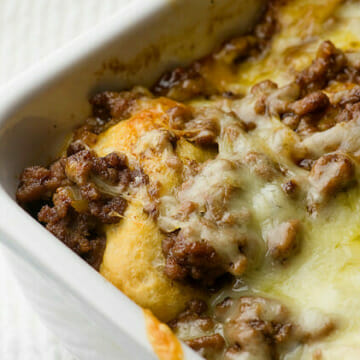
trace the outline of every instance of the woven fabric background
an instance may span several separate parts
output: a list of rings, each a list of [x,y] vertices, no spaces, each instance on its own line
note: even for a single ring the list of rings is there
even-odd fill
[[[101,21],[105,20],[133,0],[7,0],[0,0],[0,87],[5,86],[7,81],[49,53]],[[6,264],[0,248],[0,360],[75,360],[42,324],[27,303]],[[34,240],[29,237],[29,241]]]

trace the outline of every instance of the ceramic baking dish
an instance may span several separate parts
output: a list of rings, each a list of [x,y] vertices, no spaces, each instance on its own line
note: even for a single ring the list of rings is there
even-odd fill
[[[142,310],[47,231],[16,204],[14,197],[19,174],[24,167],[39,162],[46,164],[59,152],[64,136],[85,119],[90,110],[87,100],[90,94],[103,89],[118,90],[136,84],[149,85],[165,70],[179,64],[186,63],[207,53],[215,45],[233,33],[245,32],[259,15],[263,0],[171,0],[152,0],[148,1],[134,1],[109,21],[76,40],[19,77],[6,88],[0,98],[0,240],[5,246],[7,258],[27,297],[47,325],[79,359],[91,360],[140,359],[157,359],[147,337]],[[184,358],[189,359],[200,358],[184,345]]]

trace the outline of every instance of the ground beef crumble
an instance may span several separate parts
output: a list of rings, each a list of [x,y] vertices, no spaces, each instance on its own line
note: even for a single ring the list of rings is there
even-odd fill
[[[225,339],[221,334],[216,332],[217,322],[214,317],[208,314],[208,306],[203,300],[197,299],[192,299],[187,305],[185,310],[179,314],[177,318],[171,321],[169,325],[174,332],[185,336],[185,343],[200,354],[207,359],[215,359],[217,355],[222,352],[226,345]],[[192,336],[182,334],[183,331],[189,328],[190,325],[192,328]],[[198,334],[194,336],[194,331]]]
[[[294,81],[281,88],[271,81],[267,80],[253,86],[251,92],[255,98],[255,112],[263,115],[267,113],[279,116],[283,123],[303,137],[310,135],[316,132],[327,130],[338,123],[352,120],[359,113],[360,105],[360,95],[359,86],[354,86],[359,80],[360,69],[358,64],[354,64],[349,55],[338,49],[329,41],[324,41],[319,47],[315,58],[309,66],[296,74]],[[352,84],[350,88],[334,95],[326,92],[327,87],[333,83]]]
[[[19,186],[16,194],[18,203],[33,214],[52,233],[95,268],[99,270],[106,242],[106,238],[103,229],[103,224],[113,224],[119,222],[127,206],[127,202],[122,196],[130,184],[138,184],[140,179],[147,183],[147,178],[139,169],[133,170],[129,169],[126,156],[122,154],[112,153],[104,157],[99,157],[78,140],[69,145],[66,155],[55,162],[48,168],[37,166],[26,168],[21,176]],[[110,194],[100,187],[97,182],[115,187],[119,191],[118,195]]]
[[[188,242],[182,238],[181,232],[175,232],[170,234],[163,240],[162,245],[163,252],[166,260],[165,271],[166,274],[170,279],[183,281],[191,279],[198,280],[205,284],[209,285],[212,284],[215,279],[224,272],[221,266],[222,262],[218,254],[210,245],[205,242]]]
[[[196,299],[189,302],[185,310],[169,323],[170,328],[196,351],[209,360],[218,359],[220,354],[224,360],[241,359],[277,360],[282,358],[281,349],[301,343],[307,343],[326,336],[334,330],[336,326],[335,322],[329,317],[320,313],[315,314],[319,317],[319,323],[313,326],[303,320],[303,315],[293,315],[287,306],[277,300],[259,296],[250,296],[244,295],[238,298],[226,297],[216,303],[214,311],[210,311],[204,301]],[[315,316],[312,310],[305,309],[304,313]]]
[[[271,0],[268,1],[262,17],[258,24],[253,30],[251,34],[238,37],[224,43],[219,50],[208,56],[196,61],[187,67],[179,67],[162,75],[153,88],[153,92],[157,95],[166,96],[179,101],[183,101],[198,96],[210,96],[218,93],[204,75],[204,68],[208,65],[215,61],[222,61],[229,65],[235,65],[249,58],[263,55],[269,46],[272,38],[278,29],[277,12],[277,8],[286,1],[282,0]]]

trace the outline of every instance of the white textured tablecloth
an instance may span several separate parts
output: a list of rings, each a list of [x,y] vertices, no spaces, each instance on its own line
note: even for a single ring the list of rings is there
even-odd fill
[[[52,51],[94,25],[110,16],[132,0],[0,0],[0,86],[5,86],[7,81]],[[0,250],[0,360],[75,360],[47,330],[38,319],[24,299],[11,273],[4,262],[3,256]]]

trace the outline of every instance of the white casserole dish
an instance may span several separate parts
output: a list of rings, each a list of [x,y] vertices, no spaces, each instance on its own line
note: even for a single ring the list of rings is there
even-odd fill
[[[142,309],[131,301],[46,230],[17,205],[14,199],[19,174],[24,167],[39,162],[46,163],[59,152],[64,136],[85,119],[90,110],[87,100],[90,94],[103,89],[118,90],[135,84],[150,85],[163,71],[180,63],[186,63],[209,52],[213,46],[232,34],[246,31],[258,16],[263,0],[153,0],[149,1],[134,1],[109,21],[76,40],[19,77],[8,86],[0,98],[0,241],[6,245],[6,255],[27,297],[47,325],[79,359],[93,360],[104,359],[157,359],[147,338]],[[191,350],[184,345],[185,359],[195,359],[200,358]]]

